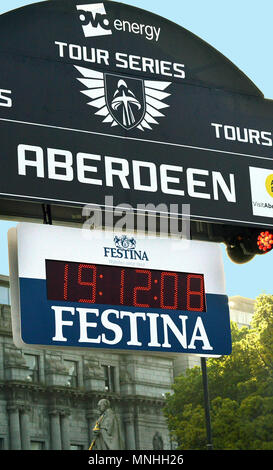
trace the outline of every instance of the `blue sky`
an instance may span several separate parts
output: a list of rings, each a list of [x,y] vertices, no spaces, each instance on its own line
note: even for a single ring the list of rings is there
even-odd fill
[[[273,35],[272,21],[273,13],[273,0],[230,0],[226,2],[219,2],[219,0],[168,0],[128,0],[124,3],[151,11],[175,22],[192,32],[216,48],[236,65],[258,86],[266,98],[273,99],[273,61],[272,57]],[[254,298],[262,292],[273,294],[272,270],[273,252],[263,256],[256,256],[251,262],[240,266],[233,263],[229,260],[223,247],[224,264],[225,266],[227,291],[228,295],[239,295]],[[13,221],[0,221],[0,274],[8,274],[7,230],[16,224]],[[0,14],[8,11],[35,2],[23,0],[0,0]]]

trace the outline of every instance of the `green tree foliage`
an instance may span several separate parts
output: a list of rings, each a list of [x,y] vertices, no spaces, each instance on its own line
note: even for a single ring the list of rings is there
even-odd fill
[[[211,403],[211,418],[214,449],[232,449],[245,450],[258,449],[273,450],[273,296],[267,295],[262,295],[257,298],[251,328],[239,328],[235,323],[231,323],[232,337],[232,354],[218,359],[208,359],[207,364],[210,397]],[[206,449],[206,432],[201,371],[199,367],[194,367],[175,379],[172,393],[167,395],[165,413],[170,430],[180,449]]]

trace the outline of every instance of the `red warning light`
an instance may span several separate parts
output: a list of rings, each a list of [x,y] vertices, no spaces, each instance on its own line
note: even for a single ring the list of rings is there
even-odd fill
[[[265,253],[270,251],[272,249],[273,245],[273,234],[268,231],[263,231],[258,235],[257,240],[258,249],[261,251]]]

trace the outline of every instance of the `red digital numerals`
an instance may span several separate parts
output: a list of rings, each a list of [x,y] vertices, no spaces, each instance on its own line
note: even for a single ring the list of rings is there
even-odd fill
[[[145,291],[147,292],[151,290],[151,280],[152,276],[151,271],[147,270],[137,269],[135,270],[136,274],[141,274],[142,280],[144,274],[146,278],[144,281],[146,285],[144,286],[138,286],[134,287],[133,292],[133,305],[137,307],[141,307],[148,308],[150,307],[150,304],[144,303],[138,303],[137,298],[138,292]]]
[[[90,286],[91,288],[91,298],[87,299],[81,299],[77,300],[80,302],[87,303],[95,303],[96,299],[96,272],[97,270],[95,265],[81,264],[80,263],[78,270],[78,284],[84,286]],[[92,281],[84,281],[82,280],[82,276],[83,270],[87,270],[86,269],[90,270],[90,277],[92,277]]]
[[[204,311],[204,280],[202,275],[187,274],[187,310],[190,311],[200,311],[200,312]],[[200,280],[197,283],[199,287],[199,290],[193,290],[191,286],[192,280]],[[196,296],[199,301],[199,307],[197,306],[192,307],[192,302],[194,298],[196,304]]]
[[[66,301],[74,301],[84,303],[94,303],[110,305],[117,305],[168,310],[177,310],[203,312],[206,310],[205,299],[204,279],[203,275],[164,271],[100,265],[68,262],[62,262],[62,275],[63,281],[60,294],[54,293],[54,298],[62,298]],[[51,284],[53,290],[57,289],[57,281]],[[54,261],[48,263],[59,263]]]
[[[160,294],[160,308],[165,309],[172,309],[177,310],[178,306],[178,275],[177,273],[167,272],[163,272],[161,273]],[[173,295],[173,302],[171,305],[167,305],[167,302],[165,302],[166,293],[167,289],[165,288],[166,282],[170,280],[171,279],[172,279],[172,283],[173,285],[169,287],[168,292],[172,291]]]
[[[205,296],[203,275],[188,274],[171,272],[161,272],[153,276],[154,272],[150,270],[136,269],[134,281],[137,285],[132,288],[132,280],[126,269],[122,269],[120,279],[120,305],[128,304],[125,300],[125,292],[128,299],[128,294],[132,290],[132,295],[133,299],[132,306],[137,307],[150,308],[154,307],[167,310],[178,310],[197,311],[201,312],[205,311]],[[186,294],[186,298],[181,301],[181,297]]]

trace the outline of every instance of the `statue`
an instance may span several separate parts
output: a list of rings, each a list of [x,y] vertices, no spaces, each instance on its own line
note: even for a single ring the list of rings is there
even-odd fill
[[[163,442],[162,436],[160,435],[158,431],[157,431],[154,436],[153,439],[153,450],[163,450],[164,445]]]
[[[94,427],[93,430],[95,436],[88,450],[120,450],[124,449],[124,445],[122,440],[118,418],[114,412],[110,407],[110,402],[106,399],[101,399],[98,403],[98,408],[101,414]]]

